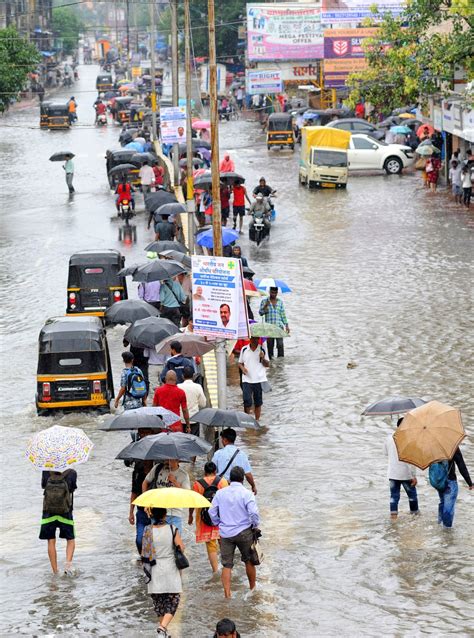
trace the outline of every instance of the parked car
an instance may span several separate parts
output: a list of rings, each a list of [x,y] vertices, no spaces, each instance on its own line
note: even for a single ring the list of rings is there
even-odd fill
[[[378,140],[383,140],[386,131],[381,130],[366,120],[359,118],[344,118],[331,121],[326,126],[340,129],[348,131],[352,133],[363,133],[371,136]]]
[[[396,144],[387,144],[368,135],[362,134],[352,134],[348,151],[349,170],[385,170],[387,174],[397,174],[414,162],[414,151],[408,146]]]

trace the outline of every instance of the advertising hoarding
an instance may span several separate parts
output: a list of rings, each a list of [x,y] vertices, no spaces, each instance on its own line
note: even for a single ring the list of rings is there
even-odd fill
[[[368,37],[372,37],[376,35],[378,29],[372,28],[356,28],[354,29],[333,29],[324,31],[324,80],[326,88],[334,88],[346,85],[345,81],[350,73],[358,72],[366,68],[367,64],[362,46],[363,40]]]
[[[177,107],[162,107],[160,110],[160,127],[162,143],[167,144],[184,143],[186,140],[186,108],[182,106]]]
[[[302,60],[323,58],[323,35],[321,21],[321,0],[310,4],[290,3],[247,4],[247,25],[248,57],[250,61],[269,60]]]
[[[406,4],[405,0],[323,0],[322,15],[322,23],[326,25],[346,23],[358,23],[369,17],[375,20],[379,19],[370,9],[376,6],[380,14],[389,13],[395,16],[399,16],[403,11]]]
[[[276,94],[281,93],[283,89],[282,82],[282,73],[278,70],[264,70],[260,71],[247,71],[246,76],[246,93],[250,95],[259,94],[265,95],[270,94]]]

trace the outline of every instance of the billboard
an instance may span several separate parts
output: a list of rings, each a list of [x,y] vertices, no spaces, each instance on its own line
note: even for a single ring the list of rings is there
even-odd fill
[[[302,60],[322,58],[323,52],[323,34],[321,22],[321,0],[308,4],[290,3],[247,4],[247,25],[248,59],[252,61],[279,60]]]
[[[390,13],[394,16],[399,16],[403,11],[406,4],[406,0],[323,0],[322,15],[322,21],[324,25],[347,23],[357,23],[369,17],[377,20],[370,8],[376,6],[380,14]]]
[[[160,108],[160,130],[162,143],[167,144],[183,143],[186,142],[186,108],[182,106],[177,107],[164,107]]]
[[[376,35],[378,29],[372,28],[357,28],[353,29],[333,29],[324,31],[324,83],[327,88],[333,88],[340,87],[345,85],[345,81],[350,73],[358,72],[364,69],[367,65],[362,45],[363,40],[368,37],[372,37]]]
[[[280,70],[263,70],[261,71],[247,71],[246,78],[246,93],[250,95],[260,94],[264,95],[271,94],[277,94],[282,92],[282,75]]]

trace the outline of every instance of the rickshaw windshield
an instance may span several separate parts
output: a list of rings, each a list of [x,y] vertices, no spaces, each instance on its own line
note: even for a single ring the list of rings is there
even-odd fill
[[[281,131],[292,131],[292,120],[289,116],[288,118],[282,118],[274,119],[270,118],[268,121],[268,131],[274,132]]]
[[[38,362],[38,374],[62,375],[63,374],[86,374],[102,372],[106,372],[106,361],[105,352],[103,351],[84,351],[40,354]]]

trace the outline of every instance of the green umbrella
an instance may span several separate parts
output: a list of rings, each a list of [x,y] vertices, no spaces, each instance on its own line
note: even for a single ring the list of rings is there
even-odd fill
[[[260,323],[255,323],[250,326],[250,333],[252,337],[257,337],[280,338],[286,337],[289,335],[285,330],[274,324],[265,322]]]
[[[417,153],[422,156],[430,156],[432,155],[440,152],[438,148],[430,144],[420,144],[416,149],[416,153]]]

